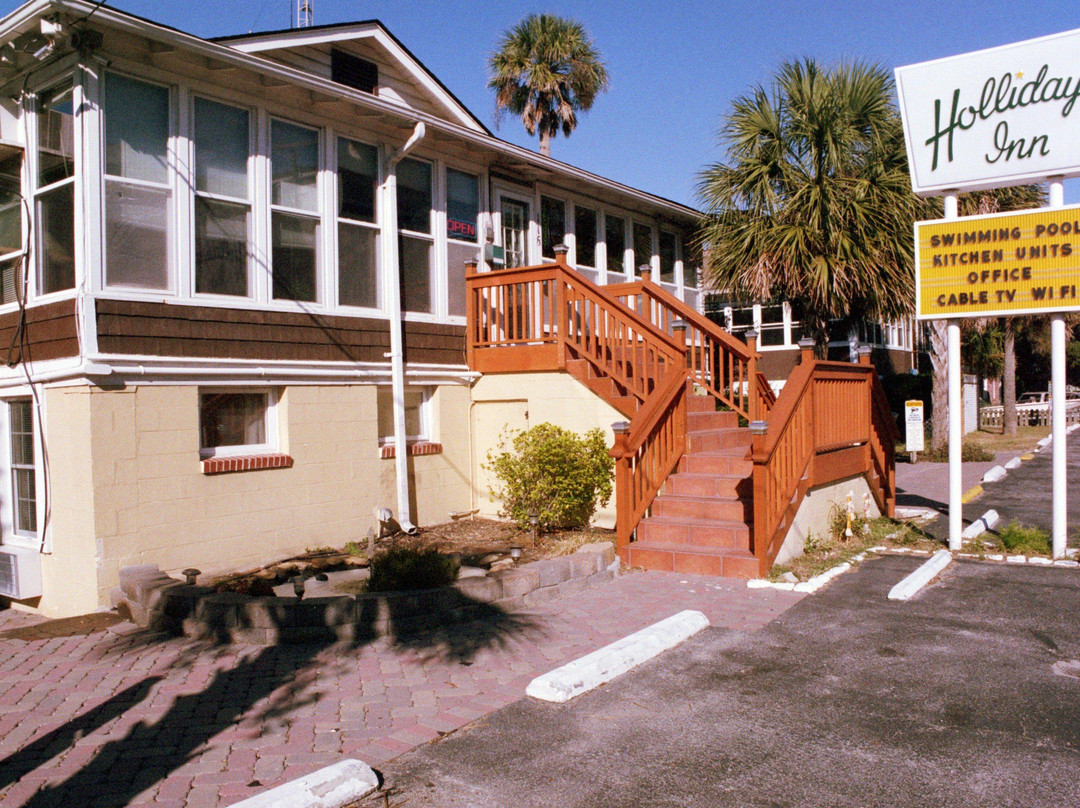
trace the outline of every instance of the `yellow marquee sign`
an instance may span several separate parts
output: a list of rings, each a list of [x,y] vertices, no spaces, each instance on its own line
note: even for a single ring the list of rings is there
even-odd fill
[[[925,319],[1033,314],[1080,309],[1080,206],[915,223],[917,318]]]

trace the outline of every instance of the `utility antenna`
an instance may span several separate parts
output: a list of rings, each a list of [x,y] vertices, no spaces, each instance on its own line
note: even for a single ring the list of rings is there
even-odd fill
[[[297,16],[296,27],[299,28],[311,27],[313,24],[313,15],[314,17],[313,6],[314,0],[297,0]]]

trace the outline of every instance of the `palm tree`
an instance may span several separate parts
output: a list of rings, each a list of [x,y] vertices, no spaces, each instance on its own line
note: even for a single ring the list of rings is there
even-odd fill
[[[546,14],[532,14],[504,33],[497,52],[489,58],[490,73],[489,88],[495,90],[497,115],[509,112],[519,115],[529,135],[539,133],[541,154],[550,155],[550,139],[561,130],[567,138],[577,126],[577,111],[589,111],[598,94],[609,87],[608,74],[599,54],[581,24],[573,20]]]
[[[911,314],[913,306],[913,257],[912,224],[926,205],[911,192],[900,119],[892,102],[893,87],[890,75],[881,67],[860,63],[826,69],[810,58],[781,65],[769,87],[759,86],[737,100],[723,124],[721,140],[726,146],[728,162],[710,165],[699,176],[698,190],[707,212],[698,238],[707,255],[704,272],[709,287],[752,301],[793,299],[801,304],[805,323],[822,352],[828,340],[829,320],[844,318],[890,320]]]

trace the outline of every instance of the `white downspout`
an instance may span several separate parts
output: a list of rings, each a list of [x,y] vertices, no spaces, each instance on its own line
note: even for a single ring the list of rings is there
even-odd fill
[[[400,285],[400,260],[398,242],[396,167],[425,137],[426,129],[424,122],[418,122],[406,143],[388,158],[384,172],[382,218],[382,253],[390,336],[390,350],[394,423],[395,466],[398,504],[397,515],[399,524],[406,533],[413,533],[416,529],[411,520],[405,414],[405,378],[403,358],[403,327]]]

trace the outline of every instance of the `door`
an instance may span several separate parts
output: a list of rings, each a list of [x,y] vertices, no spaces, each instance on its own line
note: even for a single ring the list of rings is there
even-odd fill
[[[530,214],[529,204],[523,201],[503,196],[501,200],[500,209],[501,218],[502,240],[505,253],[505,268],[519,267],[528,265],[528,241]]]

